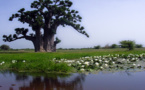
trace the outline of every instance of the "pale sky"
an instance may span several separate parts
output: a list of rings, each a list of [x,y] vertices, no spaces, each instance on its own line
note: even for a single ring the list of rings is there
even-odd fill
[[[65,27],[61,27],[61,26],[58,28],[56,36],[63,41],[59,44],[58,44],[57,48],[83,48],[92,47],[98,45],[104,46],[107,44],[111,45],[112,44],[119,44],[119,41],[124,40],[134,40],[137,44],[141,44],[145,46],[145,0],[70,0],[73,1],[73,5],[72,9],[74,9],[79,11],[79,15],[83,17],[81,24],[85,27],[85,31],[89,34],[90,37],[88,38],[85,36],[77,32],[71,27],[69,26]],[[24,48],[33,48],[33,44],[31,42],[24,39],[19,40],[11,42],[3,42],[2,37],[5,33],[6,35],[13,34],[14,34],[14,29],[18,27],[28,27],[27,23],[25,25],[15,19],[14,21],[10,21],[8,20],[11,15],[15,13],[20,9],[22,8],[26,8],[26,10],[29,10],[30,4],[33,0],[0,0],[0,45],[5,44],[9,45],[12,48],[19,48],[17,49]]]

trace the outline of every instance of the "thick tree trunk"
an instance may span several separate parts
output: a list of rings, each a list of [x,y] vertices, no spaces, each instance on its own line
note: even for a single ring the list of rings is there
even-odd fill
[[[55,52],[56,50],[56,43],[54,41],[54,34],[47,29],[48,30],[44,30],[44,34],[43,37],[40,31],[40,29],[38,29],[37,31],[36,29],[35,35],[36,33],[34,40],[32,40],[33,44],[34,44],[35,52]]]
[[[33,42],[35,50],[35,52],[55,52],[56,50],[56,46],[54,42],[54,35],[53,34],[51,35],[47,34],[49,35],[46,37],[44,37],[44,39],[41,37],[37,38],[39,37],[35,38],[35,40]]]
[[[43,47],[43,38],[41,34],[41,31],[39,30],[37,30],[35,34],[36,34],[35,39],[33,41],[34,46],[35,50],[35,52],[45,52],[44,48]]]
[[[53,49],[55,49],[54,46],[54,34],[46,34],[48,35],[44,35],[44,45],[43,46],[45,51],[48,52],[52,52],[57,51]]]
[[[35,52],[45,52],[44,47],[43,49],[43,44],[37,43],[37,41],[33,42],[35,50]]]

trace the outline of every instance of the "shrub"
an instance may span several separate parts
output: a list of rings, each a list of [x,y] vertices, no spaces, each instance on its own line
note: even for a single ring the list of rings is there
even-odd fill
[[[121,46],[120,44],[121,48],[128,48],[129,50],[133,50],[135,47],[135,42],[130,40],[122,40],[124,41],[120,41]]]
[[[109,47],[113,48],[117,48],[120,47],[116,44],[113,44]]]
[[[3,44],[4,45],[1,45],[0,49],[3,50],[9,50],[11,48],[7,45]]]
[[[101,47],[99,44],[98,46],[94,46],[94,49],[100,49]]]
[[[109,44],[106,44],[104,47],[104,49],[109,49],[110,48]]]
[[[136,44],[135,47],[137,48],[141,48],[144,47],[140,44]]]

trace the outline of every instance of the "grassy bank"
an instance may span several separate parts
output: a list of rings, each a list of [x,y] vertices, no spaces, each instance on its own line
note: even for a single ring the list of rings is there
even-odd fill
[[[128,51],[127,49],[93,49],[73,50],[57,50],[57,52],[49,53],[35,53],[32,51],[24,51],[26,50],[20,51],[0,51],[0,63],[4,61],[5,64],[1,65],[0,66],[0,70],[5,70],[10,69],[12,70],[24,72],[24,71],[29,72],[73,72],[74,70],[74,68],[70,67],[65,63],[56,63],[52,61],[55,58],[59,60],[63,58],[70,60],[74,59],[78,59],[82,57],[89,56],[101,56],[110,54],[114,55],[115,54],[122,54],[127,55],[131,53],[132,54],[138,54],[145,53],[145,49],[143,48],[139,49],[136,49],[132,51]],[[12,60],[16,60],[17,63],[13,63]]]

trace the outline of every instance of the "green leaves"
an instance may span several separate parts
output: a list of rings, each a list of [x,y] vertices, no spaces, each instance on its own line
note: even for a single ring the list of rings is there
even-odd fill
[[[39,12],[36,13],[40,13],[43,18],[42,19],[38,19],[38,17],[33,20],[34,21],[38,23],[37,25],[36,23],[31,25],[33,30],[34,29],[36,28],[34,27],[38,28],[42,23],[42,26],[47,27],[46,23],[50,25],[51,29],[51,30],[55,31],[57,30],[53,30],[60,25],[64,26],[67,25],[71,26],[79,32],[87,36],[88,38],[88,34],[87,33],[82,31],[83,29],[84,31],[84,27],[83,27],[79,24],[76,23],[81,22],[82,17],[79,14],[78,16],[78,11],[74,10],[71,10],[70,7],[71,7],[73,3],[69,0],[41,0],[37,1],[38,0],[34,1],[31,5],[32,8],[37,8],[35,9]],[[37,15],[38,14],[34,15],[37,16]],[[44,21],[42,21],[40,20],[44,20]],[[50,20],[52,21],[49,21]],[[44,22],[45,20],[45,23]]]
[[[73,3],[70,1],[68,1],[67,4],[68,7],[71,7]]]
[[[31,5],[31,8],[38,8],[40,4],[38,1],[34,1]]]
[[[22,28],[16,28],[15,30],[16,34],[11,35],[11,33],[9,36],[5,35],[3,35],[3,40],[4,42],[8,41],[9,42],[14,41],[18,39],[25,38],[28,31],[28,29]],[[17,36],[22,35],[19,37]]]
[[[24,34],[24,32],[28,32],[28,29],[20,28],[16,28],[15,30],[17,35]]]
[[[64,1],[60,1],[59,5],[64,5],[66,3]]]
[[[6,41],[11,42],[12,40],[12,35],[10,34],[9,36],[3,35],[3,41],[6,42]]]
[[[3,50],[9,50],[11,48],[7,45],[4,44],[0,46],[0,49]],[[4,60],[1,64],[1,65],[5,63]]]
[[[23,8],[21,9],[17,12],[21,13],[25,11],[25,9]]]
[[[14,33],[13,38],[17,39],[18,38],[16,34],[15,35]]]
[[[122,48],[128,48],[129,50],[133,50],[135,47],[135,42],[130,40],[124,40],[120,42]]]
[[[62,41],[57,37],[56,38],[55,43],[54,41],[55,46]]]
[[[81,27],[80,30],[83,30],[84,28],[85,27]]]

